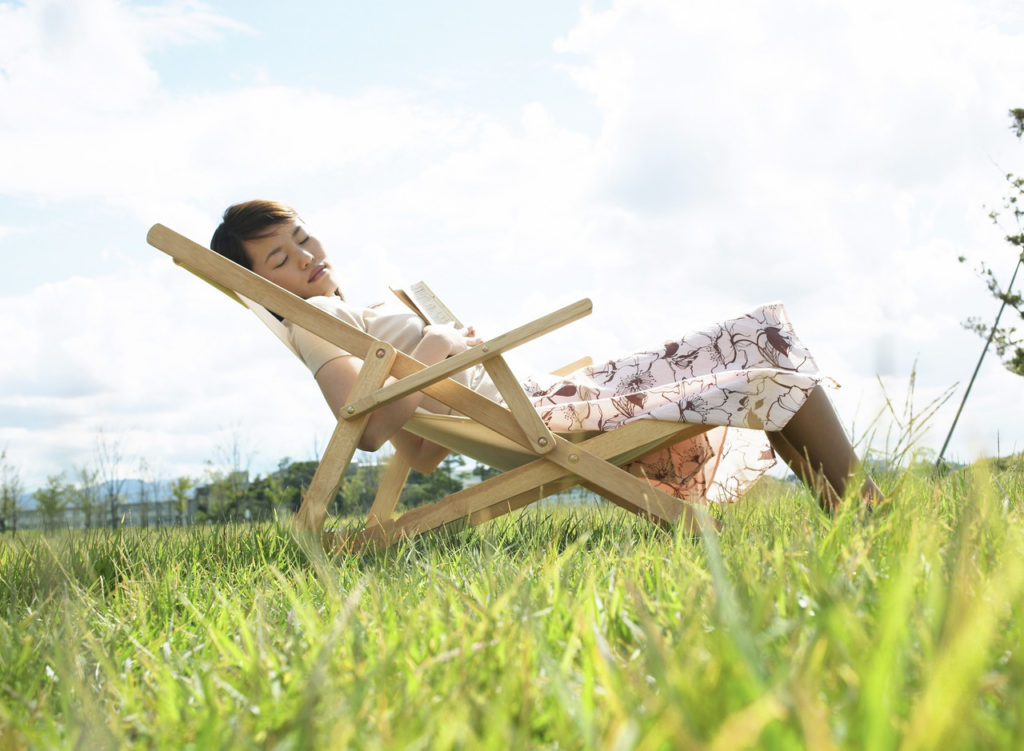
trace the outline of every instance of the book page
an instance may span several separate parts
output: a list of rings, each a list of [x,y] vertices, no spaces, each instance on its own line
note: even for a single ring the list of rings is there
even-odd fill
[[[430,323],[423,311],[419,309],[419,308],[411,298],[405,288],[400,287],[396,288],[389,285],[389,290],[404,304],[420,317],[425,323]]]
[[[441,325],[450,323],[459,328],[463,328],[462,324],[450,310],[422,280],[409,286],[406,291],[423,316],[429,323]]]

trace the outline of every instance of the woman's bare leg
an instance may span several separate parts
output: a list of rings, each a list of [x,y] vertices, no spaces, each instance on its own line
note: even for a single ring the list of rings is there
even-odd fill
[[[831,513],[835,512],[846,492],[849,481],[859,462],[851,444],[823,388],[819,386],[813,390],[805,403],[781,431],[768,433],[769,440],[778,455],[787,463],[797,476],[815,492],[823,509]],[[872,503],[882,498],[881,493],[871,479],[867,478],[860,492],[866,503]]]

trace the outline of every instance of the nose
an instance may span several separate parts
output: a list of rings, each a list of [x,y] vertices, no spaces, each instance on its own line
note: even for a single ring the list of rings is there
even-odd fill
[[[299,264],[301,268],[305,268],[309,266],[312,262],[314,260],[314,256],[308,251],[304,249],[300,248],[298,258]]]

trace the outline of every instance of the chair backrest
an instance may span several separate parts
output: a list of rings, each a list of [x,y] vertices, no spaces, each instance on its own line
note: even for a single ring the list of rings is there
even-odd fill
[[[292,342],[289,332],[285,324],[261,305],[241,295],[238,295],[242,302],[296,357],[302,360],[301,355]]]
[[[217,289],[236,302],[247,308],[301,361],[302,357],[293,344],[287,328],[282,321],[275,316],[263,306],[239,293],[224,286],[176,260],[176,264]]]

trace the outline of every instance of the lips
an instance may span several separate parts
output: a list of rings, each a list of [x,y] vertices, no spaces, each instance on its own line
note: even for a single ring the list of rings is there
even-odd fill
[[[308,279],[308,282],[313,282],[320,278],[326,271],[326,265],[321,263],[316,266],[313,270]]]

